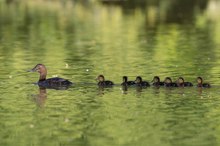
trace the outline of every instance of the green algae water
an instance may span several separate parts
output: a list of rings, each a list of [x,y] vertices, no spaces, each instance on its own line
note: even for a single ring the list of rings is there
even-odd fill
[[[65,0],[61,1],[23,0],[1,0],[0,6],[0,146],[96,146],[207,146],[220,146],[220,102],[219,95],[220,80],[219,76],[220,70],[220,13],[219,8],[220,2],[215,0],[202,0],[198,1],[184,0],[161,0],[157,1],[149,0],[105,1],[99,0],[75,1]],[[197,76],[202,76],[206,82],[211,83],[212,89],[199,89],[195,87],[183,88],[129,88],[125,91],[121,88],[120,84],[124,75],[128,76],[131,81],[138,75],[142,76],[144,80],[151,81],[155,75],[160,76],[162,80],[169,75],[174,81],[180,76],[195,84]],[[44,63],[48,70],[48,77],[60,76],[75,83],[67,90],[42,89],[35,85],[39,77],[39,73],[31,73],[26,71],[33,68],[38,63]],[[104,74],[106,79],[111,80],[116,84],[113,88],[99,89],[95,80],[98,74]]]

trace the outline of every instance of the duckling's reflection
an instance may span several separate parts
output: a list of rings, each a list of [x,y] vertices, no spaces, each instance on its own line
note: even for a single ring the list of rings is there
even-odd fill
[[[104,86],[98,86],[98,95],[104,95],[104,90],[105,90]]]
[[[203,90],[202,87],[198,87],[198,94],[201,95],[202,95]]]
[[[44,106],[47,96],[46,88],[42,87],[39,87],[39,95],[38,93],[35,97],[35,100],[36,104],[40,107],[44,107]]]
[[[136,86],[136,91],[139,93],[141,93],[143,88],[142,86]]]
[[[128,89],[128,86],[126,85],[122,85],[121,88],[123,94],[127,94],[128,92],[127,93]]]

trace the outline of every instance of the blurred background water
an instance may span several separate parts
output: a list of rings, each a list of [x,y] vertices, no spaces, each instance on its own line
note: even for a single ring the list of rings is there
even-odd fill
[[[19,0],[1,0],[0,5],[0,127],[0,145],[8,146],[13,145],[54,145],[108,146],[117,145],[135,146],[158,145],[168,146],[173,145],[220,145],[220,114],[219,101],[220,43],[220,1],[216,0],[139,0],[135,1],[131,0],[86,0],[82,1],[74,0]],[[129,80],[134,80],[136,75],[141,75],[144,80],[151,81],[154,75],[158,75],[163,80],[167,75],[175,80],[180,76],[194,83],[197,76],[202,76],[206,81],[211,83],[213,87],[209,89],[186,88],[170,89],[163,88],[157,89],[152,87],[145,89],[130,88],[125,93],[120,86],[123,74],[129,76]],[[48,77],[58,76],[72,80],[76,84],[67,90],[61,90],[41,89],[33,83],[38,80],[38,73],[30,73],[26,72],[38,63],[44,63],[48,70]],[[95,77],[99,74],[104,74],[107,79],[114,81],[117,85],[113,88],[99,89],[96,84]]]

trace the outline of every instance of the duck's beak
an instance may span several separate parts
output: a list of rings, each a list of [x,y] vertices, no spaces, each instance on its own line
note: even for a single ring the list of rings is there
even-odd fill
[[[29,72],[36,72],[37,70],[37,68],[35,67],[32,69],[26,71]]]
[[[37,72],[33,69],[29,70],[26,71],[28,72]]]

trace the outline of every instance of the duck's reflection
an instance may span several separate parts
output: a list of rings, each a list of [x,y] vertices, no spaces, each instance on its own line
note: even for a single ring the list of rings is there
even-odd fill
[[[38,107],[44,107],[47,96],[47,93],[46,88],[42,87],[39,87],[39,93],[34,96],[34,100],[36,103]]]

